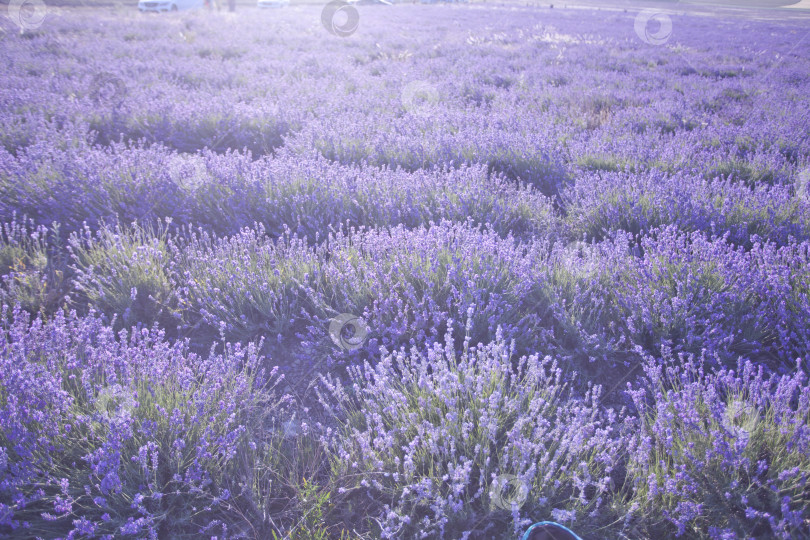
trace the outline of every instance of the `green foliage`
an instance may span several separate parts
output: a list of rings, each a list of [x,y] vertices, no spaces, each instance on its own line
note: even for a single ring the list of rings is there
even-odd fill
[[[76,287],[84,300],[110,317],[117,316],[119,328],[141,323],[149,326],[158,322],[169,328],[177,309],[177,298],[169,266],[170,261],[167,228],[161,225],[154,227],[134,224],[128,228],[118,225],[114,228],[103,227],[94,234],[87,227],[82,233],[74,233],[69,240],[70,251],[74,261]]]
[[[33,222],[24,220],[3,224],[0,230],[0,300],[10,305],[18,304],[29,313],[52,313],[62,305],[69,284],[65,279],[67,268],[59,232],[59,225],[55,224],[50,228],[34,226]]]

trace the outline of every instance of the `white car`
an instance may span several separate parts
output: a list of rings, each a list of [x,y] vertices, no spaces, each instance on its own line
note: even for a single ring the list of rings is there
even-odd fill
[[[142,12],[150,11],[151,12],[174,11],[201,8],[204,6],[204,0],[139,0],[138,5],[138,9]]]
[[[276,8],[285,7],[290,5],[290,0],[258,0],[256,5],[260,8]]]

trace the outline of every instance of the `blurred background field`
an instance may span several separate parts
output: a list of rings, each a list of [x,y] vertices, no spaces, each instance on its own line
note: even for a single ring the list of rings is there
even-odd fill
[[[650,6],[658,6],[676,10],[715,12],[728,13],[729,9],[746,11],[764,9],[769,10],[773,9],[810,10],[809,0],[639,0],[572,0],[553,1],[547,0],[466,0],[462,3],[485,4],[500,6],[530,6],[542,8],[555,7],[559,9],[596,8],[605,10],[624,9],[638,10]],[[46,5],[64,8],[89,8],[122,6],[131,7],[137,6],[137,1],[128,0],[49,0]],[[322,5],[326,3],[318,0],[290,0],[290,6],[305,5]],[[413,4],[428,3],[421,0],[392,0],[392,4]],[[245,8],[255,7],[255,2],[237,0],[236,5]],[[9,0],[3,0],[0,5],[7,6]],[[432,4],[452,3],[454,2],[428,2]]]

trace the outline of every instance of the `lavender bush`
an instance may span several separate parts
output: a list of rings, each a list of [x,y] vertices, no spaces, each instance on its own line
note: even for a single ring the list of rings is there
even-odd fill
[[[86,304],[91,304],[110,317],[118,316],[122,325],[129,327],[136,323],[142,323],[150,326],[156,322],[166,322],[176,310],[176,294],[167,267],[169,259],[166,232],[159,230],[154,232],[137,227],[129,229],[118,226],[113,229],[101,228],[94,234],[87,228],[80,234],[71,235],[68,248],[74,260],[75,286]]]
[[[19,304],[29,312],[51,311],[60,305],[64,300],[67,285],[65,278],[66,267],[64,254],[60,251],[59,227],[56,223],[52,228],[37,226],[30,220],[13,216],[10,222],[4,223],[0,232],[0,277],[2,281],[0,288],[0,299],[4,304],[11,305]]]
[[[737,356],[752,358],[774,369],[795,369],[794,361],[808,351],[807,317],[810,312],[808,301],[808,243],[791,243],[782,247],[757,241],[748,252],[728,242],[728,233],[722,237],[708,237],[698,233],[684,234],[670,227],[642,239],[640,246],[643,256],[629,263],[619,289],[617,302],[622,306],[627,317],[625,321],[630,342],[653,350],[663,345],[677,352],[705,353],[727,365],[733,365]]]
[[[58,313],[52,321],[31,320],[23,311],[4,308],[0,381],[2,436],[1,526],[14,537],[113,537],[123,535],[155,537],[166,534],[192,537],[208,531],[228,532],[221,518],[231,497],[239,495],[231,475],[240,469],[240,448],[256,430],[255,422],[276,406],[271,393],[279,377],[262,369],[255,347],[226,346],[224,352],[203,358],[188,352],[187,343],[167,343],[160,332],[142,330],[116,334],[96,317]]]
[[[703,358],[668,353],[663,361],[648,362],[645,367],[646,385],[630,392],[641,416],[639,433],[631,439],[629,469],[635,488],[632,510],[659,519],[635,519],[644,535],[708,535],[714,538],[737,538],[760,537],[797,538],[810,534],[807,518],[808,493],[806,488],[810,471],[808,428],[810,397],[806,374],[802,371],[782,376],[770,375],[749,361],[740,361],[736,370],[721,370],[715,373],[706,372]]]
[[[323,377],[323,402],[341,421],[336,431],[324,436],[324,443],[333,447],[337,462],[332,468],[344,485],[339,489],[365,493],[381,507],[381,536],[433,538],[482,536],[510,538],[532,523],[532,515],[544,514],[604,534],[614,515],[608,494],[614,485],[612,475],[621,455],[621,415],[599,407],[600,387],[592,387],[582,398],[573,398],[558,366],[550,357],[512,357],[513,350],[499,331],[491,344],[470,346],[473,307],[468,312],[467,336],[458,355],[450,332],[444,342],[422,351],[415,349],[384,355],[377,364],[352,367],[346,386],[330,377]],[[512,475],[526,492],[511,505],[497,506],[505,475]]]

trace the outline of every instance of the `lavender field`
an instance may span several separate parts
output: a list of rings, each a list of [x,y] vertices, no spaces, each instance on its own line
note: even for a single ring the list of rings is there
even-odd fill
[[[560,522],[585,539],[709,538],[810,539],[810,15],[786,11],[677,11],[669,4],[611,9],[483,4],[423,5],[295,5],[281,9],[139,14],[134,6],[70,9],[30,1],[26,11],[14,0],[0,21],[0,521],[2,538],[517,539],[536,521]]]

